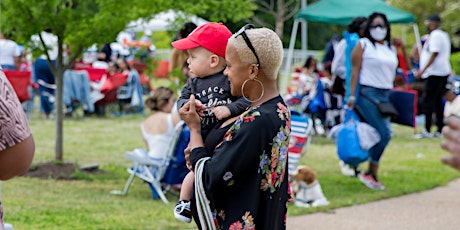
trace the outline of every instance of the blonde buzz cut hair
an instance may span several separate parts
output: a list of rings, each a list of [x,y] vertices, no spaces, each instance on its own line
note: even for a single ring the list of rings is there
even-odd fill
[[[276,80],[283,58],[283,46],[281,40],[275,32],[266,28],[257,28],[253,29],[248,29],[244,31],[248,37],[256,52],[259,58],[260,63],[259,69],[263,74],[264,76],[268,77],[272,80]],[[248,65],[253,64],[257,64],[257,60],[254,54],[246,43],[242,35],[235,38],[234,34],[228,41],[228,45],[234,47],[242,63]]]

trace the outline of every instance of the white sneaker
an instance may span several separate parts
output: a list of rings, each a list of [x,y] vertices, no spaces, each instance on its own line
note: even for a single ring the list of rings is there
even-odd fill
[[[435,138],[443,138],[443,137],[442,133],[438,132],[435,132],[435,134],[434,132],[432,136]]]
[[[14,229],[12,225],[7,223],[4,223],[4,230],[13,230]]]
[[[415,140],[416,139],[432,138],[433,138],[433,134],[432,134],[429,132],[425,130],[422,132],[414,135]]]
[[[354,177],[355,175],[355,170],[347,164],[346,165],[343,161],[339,161],[339,164],[341,169],[341,173],[346,176],[350,177]]]
[[[320,119],[316,118],[314,121],[316,134],[320,135],[324,135],[325,134],[325,130]]]
[[[192,218],[192,214],[189,201],[185,201],[181,200],[176,203],[174,210],[174,214],[175,218],[184,222],[189,223],[191,222]]]

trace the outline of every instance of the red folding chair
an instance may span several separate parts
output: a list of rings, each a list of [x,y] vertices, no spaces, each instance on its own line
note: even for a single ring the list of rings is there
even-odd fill
[[[101,69],[89,67],[90,68],[86,67],[84,68],[80,68],[76,70],[86,70],[88,73],[90,81],[95,82],[99,82],[102,78],[105,73],[106,75],[107,70],[105,69]]]
[[[31,97],[30,93],[29,95],[28,87],[32,85],[31,82],[31,72],[29,71],[20,71],[8,70],[4,70],[4,72],[7,78],[13,87],[20,101],[21,102],[28,101]]]

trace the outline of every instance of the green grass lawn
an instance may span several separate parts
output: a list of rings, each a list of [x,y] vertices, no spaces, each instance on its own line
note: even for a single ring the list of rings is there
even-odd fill
[[[97,163],[105,173],[86,176],[84,180],[76,180],[68,181],[19,177],[3,183],[3,202],[6,222],[13,224],[15,230],[48,229],[196,229],[195,224],[185,224],[175,219],[172,211],[177,198],[168,194],[169,204],[165,204],[160,200],[153,200],[148,185],[135,178],[127,196],[110,195],[110,191],[123,188],[128,176],[126,169],[131,163],[124,158],[125,151],[138,147],[144,147],[140,132],[139,125],[145,116],[139,115],[129,115],[122,117],[110,117],[104,118],[88,117],[81,120],[71,118],[64,120],[64,161],[78,164]],[[367,189],[355,178],[349,178],[342,175],[339,168],[335,145],[332,141],[322,137],[314,137],[300,163],[311,166],[316,172],[325,195],[331,203],[328,207],[312,208],[300,208],[289,205],[289,216],[320,212],[326,212],[335,208],[359,204],[421,191],[444,185],[460,176],[458,172],[440,163],[440,156],[448,154],[439,148],[440,139],[427,139],[417,140],[412,138],[413,128],[393,125],[394,137],[384,154],[381,162],[380,179],[388,189],[384,191],[375,191]],[[54,139],[55,125],[54,120],[46,120],[35,114],[30,123],[36,143],[36,152],[33,164],[54,160]]]

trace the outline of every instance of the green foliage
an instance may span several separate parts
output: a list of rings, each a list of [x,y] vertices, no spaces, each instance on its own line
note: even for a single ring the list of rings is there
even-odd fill
[[[429,33],[428,32],[424,24],[424,20],[426,19],[428,15],[432,13],[436,13],[440,15],[443,22],[441,26],[444,30],[452,36],[452,41],[455,46],[460,46],[460,40],[458,32],[460,30],[460,3],[456,0],[444,0],[440,1],[424,0],[389,0],[389,3],[394,6],[411,13],[415,15],[417,23],[420,29],[420,33],[423,34]]]
[[[451,63],[453,70],[457,75],[460,74],[460,52],[456,52],[451,55]]]
[[[22,44],[28,44],[32,35],[38,34],[42,31],[49,30],[58,37],[58,51],[57,66],[49,66],[56,79],[56,101],[55,105],[56,117],[56,160],[63,160],[62,140],[63,136],[62,118],[63,110],[62,94],[63,84],[63,73],[76,59],[80,57],[84,49],[94,44],[105,44],[113,41],[118,33],[123,30],[128,23],[139,18],[149,19],[157,13],[171,9],[181,10],[187,13],[204,13],[208,11],[212,12],[209,18],[213,20],[238,20],[251,15],[254,8],[251,4],[252,0],[237,1],[229,0],[222,1],[206,0],[179,1],[159,0],[133,0],[46,0],[0,0],[0,8],[2,13],[0,18],[1,26],[0,30],[7,33],[11,33],[16,41]],[[70,56],[68,63],[64,63],[63,48],[64,44],[68,45]],[[45,53],[46,48],[40,52]]]
[[[170,49],[171,47],[171,43],[176,35],[176,32],[170,31],[156,31],[152,33],[152,37],[151,38],[153,43],[157,49]]]
[[[248,18],[253,15],[253,11],[258,7],[255,4],[255,0],[241,0],[237,1],[231,0],[191,0],[187,1],[171,1],[171,8],[176,9],[182,10],[182,11],[201,16],[211,21],[222,22],[232,21],[235,22]]]

